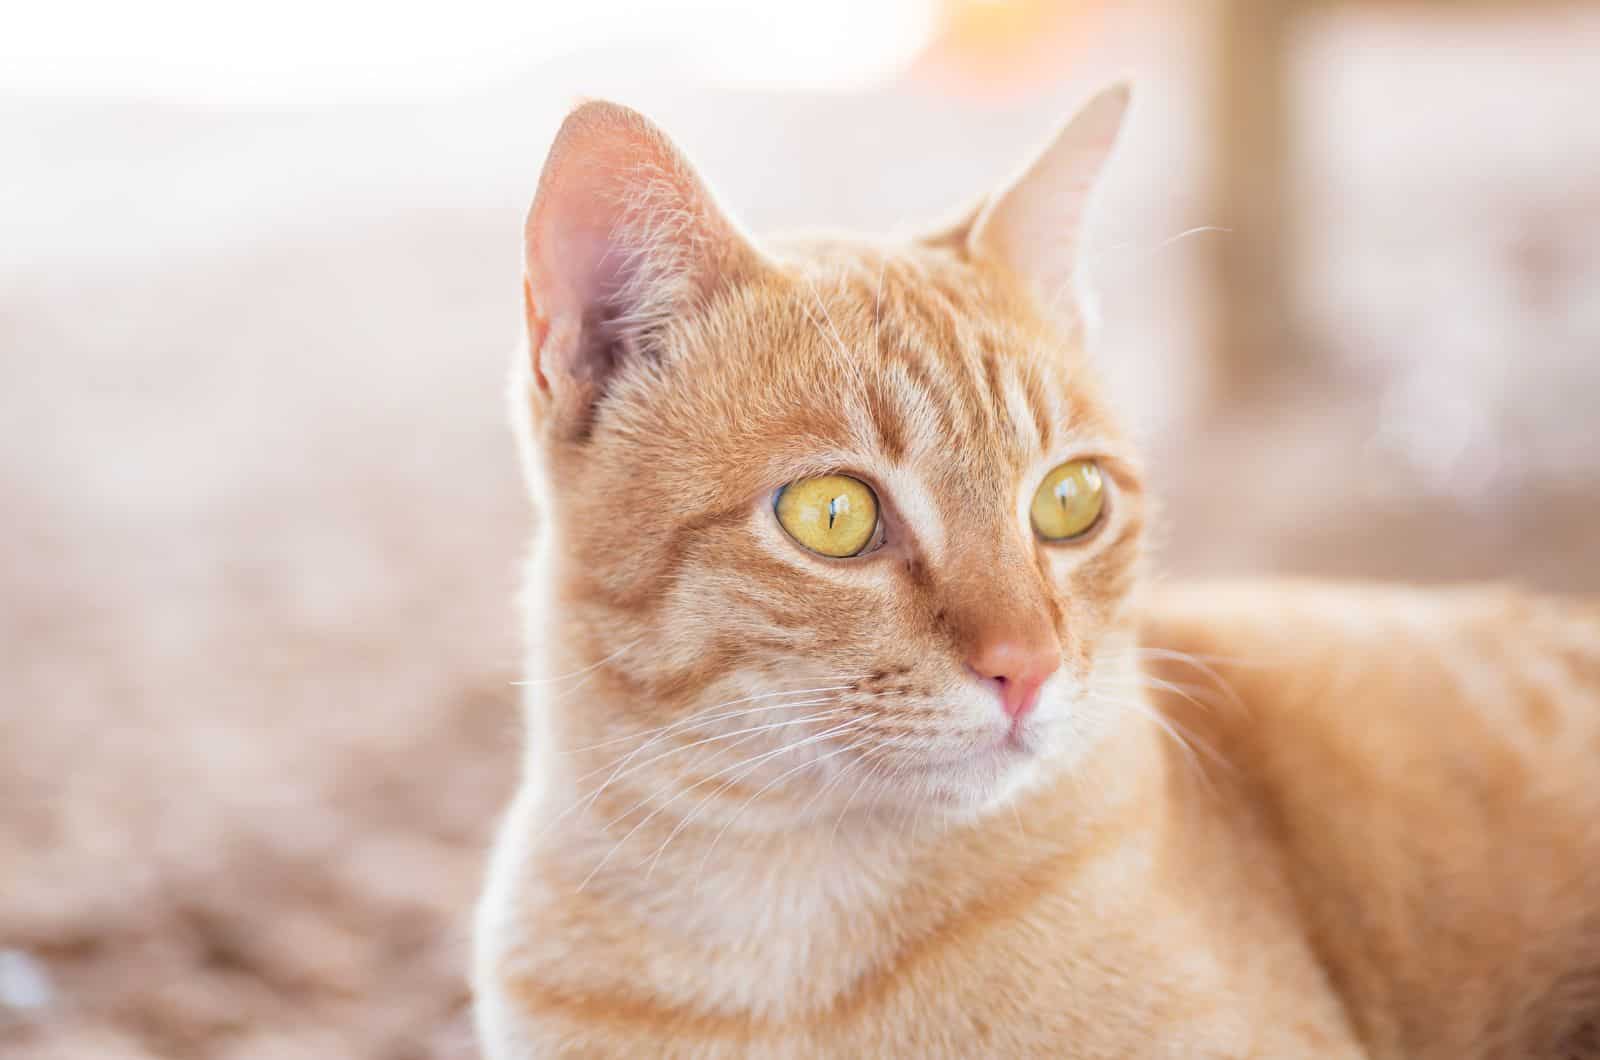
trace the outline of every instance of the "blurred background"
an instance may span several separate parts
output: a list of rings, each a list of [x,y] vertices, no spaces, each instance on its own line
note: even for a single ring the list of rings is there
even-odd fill
[[[700,0],[671,4],[465,0],[448,6],[323,0],[233,6],[193,0],[64,0],[9,10],[0,43],[0,721],[0,1055],[22,1058],[468,1057],[467,919],[489,830],[514,778],[518,636],[511,601],[527,514],[503,417],[503,373],[519,328],[520,221],[560,116],[580,96],[607,96],[643,109],[670,131],[750,228],[910,231],[1008,176],[1097,84],[1129,72],[1140,81],[1137,108],[1090,233],[1089,270],[1104,316],[1095,352],[1146,453],[1163,504],[1153,555],[1159,577],[1294,571],[1436,580],[1500,577],[1563,590],[1600,590],[1600,62],[1600,12],[1593,4],[1023,0]]]

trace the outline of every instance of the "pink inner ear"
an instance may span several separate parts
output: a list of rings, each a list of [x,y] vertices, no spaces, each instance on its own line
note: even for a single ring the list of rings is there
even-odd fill
[[[623,197],[614,180],[627,177],[627,167],[603,168],[587,158],[568,156],[553,158],[528,226],[527,283],[532,313],[544,323],[532,347],[537,378],[545,389],[567,382],[598,381],[612,366],[597,346],[596,328],[619,311],[614,302],[624,283],[631,252],[616,241],[623,222]]]
[[[613,241],[622,221],[621,194],[580,173],[577,180],[562,181],[563,186],[540,207],[548,215],[540,218],[538,230],[530,233],[530,273],[538,284],[541,278],[583,305],[614,293],[620,255],[613,252]]]

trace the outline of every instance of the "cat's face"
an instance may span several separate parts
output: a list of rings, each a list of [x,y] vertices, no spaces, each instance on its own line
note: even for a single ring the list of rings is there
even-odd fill
[[[1124,699],[1131,644],[1121,618],[1138,554],[1143,502],[1136,467],[1087,378],[1075,336],[1045,304],[1064,271],[1024,257],[1032,226],[1060,218],[1075,189],[1063,187],[1040,217],[1036,187],[1074,161],[1098,167],[1111,143],[1104,112],[1084,132],[1082,117],[1022,180],[959,230],[890,250],[845,243],[799,244],[757,252],[726,223],[676,153],[635,115],[605,107],[568,120],[530,219],[529,326],[535,349],[524,381],[535,475],[547,508],[554,658],[587,669],[592,692],[572,697],[553,732],[577,750],[596,745],[590,778],[636,774],[645,788],[710,801],[727,792],[783,813],[842,814],[850,801],[973,810],[1087,748]],[[1058,240],[1070,256],[1076,222]],[[597,195],[596,176],[617,182]]]

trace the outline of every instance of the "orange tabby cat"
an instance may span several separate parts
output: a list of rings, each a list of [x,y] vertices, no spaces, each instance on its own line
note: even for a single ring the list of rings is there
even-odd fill
[[[639,115],[603,102],[578,107],[555,140],[526,228],[528,350],[513,392],[540,523],[528,587],[531,650],[525,778],[502,831],[477,926],[477,1016],[489,1056],[1571,1057],[1600,1055],[1600,611],[1495,589],[1446,592],[1298,584],[1150,590],[1139,575],[1145,499],[1137,463],[1085,367],[1071,278],[1085,201],[1122,125],[1128,92],[1114,88],[1093,100],[1029,169],[959,226],[901,246],[830,240],[755,246],[725,217],[675,148]]]

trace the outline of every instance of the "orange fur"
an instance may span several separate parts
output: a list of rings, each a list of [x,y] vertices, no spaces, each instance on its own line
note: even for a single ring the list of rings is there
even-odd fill
[[[1140,572],[1144,498],[1137,462],[1089,376],[1067,278],[1087,192],[1116,135],[1126,95],[1099,96],[1023,176],[955,229],[902,246],[818,240],[755,246],[735,229],[669,142],[635,114],[603,103],[579,108],[558,137],[528,224],[530,348],[519,359],[514,399],[540,524],[530,569],[529,735],[524,782],[502,829],[477,929],[479,1022],[489,1056],[1199,1056],[1572,1057],[1600,1048],[1600,611],[1493,590],[1447,592],[1301,584],[1150,589]],[[770,510],[773,492],[796,478],[835,470],[870,481],[884,509],[884,547],[851,560],[825,560],[787,539]],[[1084,540],[1048,545],[1029,532],[1027,500],[1052,465],[1094,458],[1109,482],[1107,513]],[[1013,735],[991,692],[964,663],[977,643],[1053,634],[1061,664]]]

